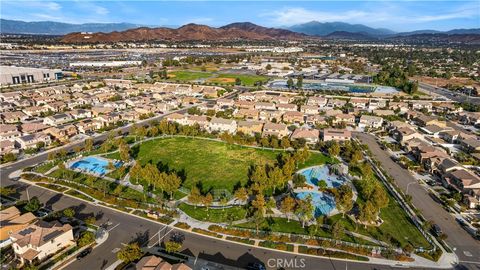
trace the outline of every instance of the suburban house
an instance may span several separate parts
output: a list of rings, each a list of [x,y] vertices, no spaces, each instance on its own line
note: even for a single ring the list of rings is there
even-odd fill
[[[257,120],[259,116],[259,111],[254,109],[239,109],[234,112],[234,117],[238,118],[245,119]]]
[[[362,109],[366,109],[368,105],[369,101],[368,99],[364,98],[351,98],[349,102],[349,103],[353,105],[354,108]]]
[[[46,117],[45,119],[44,117],[43,123],[50,126],[57,126],[62,124],[73,120],[73,119],[69,114],[61,113],[63,114],[58,114]]]
[[[42,132],[49,135],[53,137],[53,138],[62,142],[67,142],[69,139],[71,137],[78,134],[77,127],[71,124],[59,127],[51,127]]]
[[[279,121],[281,120],[284,113],[284,112],[279,111],[275,110],[261,110],[259,114],[259,120],[268,121]]]
[[[278,123],[277,123],[268,122],[264,124],[262,136],[264,137],[271,136],[276,136],[277,138],[281,138],[287,136],[288,136],[289,132],[287,125]]]
[[[296,128],[290,137],[290,139],[294,140],[299,139],[303,139],[309,144],[314,144],[318,142],[320,133],[318,129],[310,129],[298,128],[297,130]]]
[[[451,172],[448,176],[448,178],[447,182],[454,186],[457,189],[461,192],[462,192],[466,189],[480,189],[480,177],[473,173],[464,169],[460,169],[462,170],[458,170]]]
[[[366,115],[362,115],[360,118],[358,126],[361,128],[367,128],[365,127],[376,128],[381,128],[383,123],[383,119],[382,117]]]
[[[262,133],[263,125],[264,125],[263,122],[257,121],[239,121],[237,125],[237,132],[241,132],[248,135],[252,135],[252,136],[256,133],[260,134]]]
[[[188,124],[187,120],[187,116],[182,114],[176,113],[172,113],[166,117],[166,120],[169,122],[173,122],[177,123],[181,125],[186,125]]]
[[[319,108],[318,106],[308,105],[302,105],[300,111],[306,114],[310,115],[314,115],[319,113]]]
[[[187,122],[186,120],[187,125],[193,126],[193,125],[197,124],[199,125],[201,129],[207,129],[209,125],[209,122],[207,117],[206,116],[190,115],[187,118]]]
[[[35,261],[41,261],[50,255],[52,255],[65,248],[76,244],[74,240],[72,228],[69,224],[63,225],[56,223],[50,223],[42,221],[38,221],[10,235],[10,238],[13,242],[12,247],[16,258],[20,260],[23,263],[31,263]]]
[[[255,106],[255,109],[260,110],[276,110],[276,105],[274,103],[260,102],[256,102],[254,106]]]
[[[348,125],[354,125],[355,123],[355,116],[352,114],[346,114],[340,113],[342,114],[335,115],[333,118],[332,122],[333,124],[344,123]]]
[[[294,111],[288,111],[283,114],[283,121],[287,123],[290,123],[303,124],[305,120],[304,119],[304,115],[302,112]]]
[[[21,134],[18,130],[17,126],[15,125],[0,124],[0,140],[13,140],[21,135]]]
[[[92,117],[92,115],[91,111],[83,109],[75,109],[69,112],[69,114],[75,119],[79,119],[88,118]]]
[[[14,152],[15,152],[15,145],[14,141],[7,140],[4,140],[0,141],[0,155],[3,155],[7,153]]]
[[[86,119],[74,124],[75,125],[79,132],[84,134],[86,133],[93,132],[103,126],[102,122],[101,122],[97,120]]]
[[[333,140],[338,141],[346,141],[351,139],[351,131],[344,129],[332,129],[328,128],[330,129],[325,129],[322,131],[322,135],[323,141],[329,141]]]
[[[7,240],[11,234],[18,231],[23,229],[37,219],[33,214],[29,212],[22,214],[17,207],[13,206],[0,211],[0,242]]]
[[[136,265],[136,270],[191,270],[191,268],[185,264],[183,263],[171,264],[159,257],[153,255],[149,255],[151,256],[144,257],[137,262]]]
[[[214,117],[215,118],[212,118],[209,124],[209,130],[212,131],[224,132],[231,133],[235,133],[237,128],[237,124],[235,120],[229,119],[218,118]]]
[[[282,111],[288,112],[289,111],[297,111],[297,105],[295,104],[277,104],[277,110]]]
[[[422,127],[423,127],[431,125],[436,125],[441,127],[445,127],[446,125],[447,124],[443,121],[439,121],[436,117],[432,116],[424,115],[425,114],[420,114],[415,117],[414,117],[413,121],[418,125]]]
[[[17,146],[22,149],[36,148],[38,143],[43,143],[48,146],[51,142],[51,138],[47,135],[42,133],[36,133],[34,134],[21,136],[15,140]]]
[[[479,152],[480,150],[480,140],[478,140],[474,138],[469,138],[465,139],[461,139],[459,142],[461,146],[465,151],[470,153],[475,152]]]
[[[43,113],[47,113],[49,110],[47,107],[43,106],[29,106],[31,107],[27,107],[22,110],[25,114],[31,117],[38,116],[39,116]]]
[[[419,139],[422,138],[421,134],[418,133],[413,129],[409,127],[405,126],[404,127],[400,127],[395,129],[392,131],[391,130],[392,137],[396,140],[401,143],[403,143],[412,139],[415,138]]]
[[[1,114],[1,117],[4,122],[4,123],[11,124],[21,122],[26,120],[30,117],[24,113],[20,111],[14,111],[12,112],[6,112]]]
[[[310,97],[309,99],[308,97],[307,105],[316,106],[324,107],[327,103],[327,99],[323,97]]]
[[[30,134],[35,133],[39,131],[41,131],[49,127],[49,126],[46,125],[42,123],[37,123],[33,122],[29,123],[25,123],[19,126],[22,133],[26,134]]]

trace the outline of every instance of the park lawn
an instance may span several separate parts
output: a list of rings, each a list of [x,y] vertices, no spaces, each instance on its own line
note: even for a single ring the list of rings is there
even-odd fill
[[[207,212],[207,208],[198,206],[195,208],[194,206],[183,203],[178,206],[178,207],[189,216],[197,220],[204,221],[219,223],[224,223],[232,221],[244,219],[246,215],[246,209],[242,207],[236,206],[231,207],[222,209],[209,208]]]
[[[205,79],[212,76],[212,73],[208,72],[187,71],[186,71],[171,71],[173,72],[168,72],[169,80],[172,80],[177,81],[175,80],[184,81],[192,81],[201,79]]]
[[[248,171],[251,165],[266,164],[273,164],[278,156],[282,151],[265,150],[229,144],[222,142],[200,139],[177,137],[171,138],[163,138],[144,142],[140,145],[135,159],[144,165],[150,162],[156,165],[163,170],[174,170],[185,179],[182,185],[187,188],[191,188],[198,182],[203,192],[207,192],[213,189],[225,189],[231,192],[238,183],[245,185],[248,180]],[[319,153],[312,153],[310,157],[305,163],[306,165],[319,164],[323,164],[330,161],[331,159]],[[118,159],[118,152],[107,155],[107,158],[111,158]],[[304,167],[304,164],[300,164],[299,168]]]
[[[241,84],[247,86],[254,86],[257,81],[261,81],[263,83],[268,82],[269,78],[265,76],[256,75],[240,74],[236,74],[222,73],[215,77],[211,78],[208,79],[207,82],[223,84],[232,85],[236,84],[235,83],[235,79],[238,78],[241,80]]]
[[[54,161],[50,161],[43,164],[35,168],[34,171],[40,173],[45,173],[51,169],[58,164],[61,160],[58,159]]]
[[[267,231],[287,233],[303,235],[309,235],[308,227],[302,228],[301,222],[294,220],[289,221],[285,218],[274,217],[272,218],[266,218],[264,222],[260,227],[260,230]],[[344,234],[340,239],[344,241],[360,244],[374,244],[369,241]],[[333,238],[329,230],[324,228],[319,228],[314,236],[329,238]],[[234,225],[237,227],[243,228],[256,229],[255,223],[251,221],[245,223]]]
[[[389,193],[389,205],[381,210],[380,216],[384,222],[379,227],[371,226],[356,225],[349,217],[342,218],[341,214],[336,215],[329,218],[329,224],[334,224],[338,219],[342,223],[347,230],[365,235],[395,245],[399,245],[402,247],[409,243],[416,248],[422,247],[427,248],[431,247],[430,243],[425,238],[411,221],[405,212]],[[356,203],[363,204],[363,203],[359,198]]]

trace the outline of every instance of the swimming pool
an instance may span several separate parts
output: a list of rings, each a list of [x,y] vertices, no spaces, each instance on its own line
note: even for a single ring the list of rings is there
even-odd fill
[[[344,184],[345,180],[341,177],[334,174],[330,174],[328,165],[323,165],[321,166],[317,166],[308,168],[300,171],[300,174],[305,176],[307,184],[314,187],[317,187],[320,180],[324,180],[327,184],[328,187],[332,188],[336,188]]]
[[[311,196],[313,205],[315,206],[314,211],[314,216],[317,217],[323,215],[327,215],[336,208],[335,200],[333,196],[330,195],[323,192],[311,191],[302,191],[296,193],[296,197],[299,199],[303,200],[307,198],[309,196]]]
[[[121,164],[121,162],[116,161],[118,162],[111,161],[107,159],[98,157],[90,156],[91,157],[86,157],[72,163],[70,166],[71,169],[77,169],[83,171],[100,175],[104,175],[108,170],[108,166],[109,162],[112,162],[114,166],[118,168]]]

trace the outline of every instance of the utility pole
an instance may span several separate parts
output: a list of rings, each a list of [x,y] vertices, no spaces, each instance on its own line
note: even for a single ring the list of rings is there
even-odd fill
[[[29,188],[28,186],[26,190],[27,198],[28,202],[30,202],[30,198],[28,190]]]

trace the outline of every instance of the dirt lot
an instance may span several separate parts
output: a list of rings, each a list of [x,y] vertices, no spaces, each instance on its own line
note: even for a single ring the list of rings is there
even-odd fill
[[[423,83],[426,83],[432,85],[436,85],[442,87],[446,86],[448,84],[465,86],[472,85],[478,89],[479,87],[480,89],[480,83],[478,83],[474,81],[469,78],[459,78],[453,77],[450,79],[439,78],[435,78],[424,76],[416,76],[411,78],[414,80],[417,80]]]

